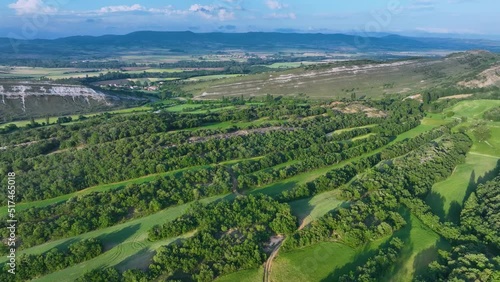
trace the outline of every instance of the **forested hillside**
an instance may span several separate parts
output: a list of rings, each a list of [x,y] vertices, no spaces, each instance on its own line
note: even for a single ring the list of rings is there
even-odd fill
[[[461,207],[453,211],[459,220],[448,220],[435,211],[436,185],[456,175],[456,168],[466,164],[479,143],[468,118],[430,115],[424,111],[436,98],[425,102],[389,97],[376,101],[343,101],[344,109],[332,102],[315,102],[290,98],[270,99],[258,101],[232,100],[216,107],[217,111],[190,109],[175,112],[168,109],[180,106],[158,107],[157,111],[126,114],[104,114],[68,123],[4,129],[0,135],[0,171],[4,175],[14,171],[17,184],[15,214],[11,213],[17,220],[15,245],[19,260],[15,277],[4,270],[0,275],[0,281],[245,281],[297,281],[381,281],[386,279],[424,281],[494,281],[499,278],[498,229],[498,167],[470,184]],[[413,249],[416,235],[421,233],[423,241],[432,239],[433,248]],[[5,215],[0,224],[2,240],[6,242],[11,235]],[[488,106],[484,111],[489,120],[495,105]],[[339,259],[327,254],[342,249]],[[2,244],[1,252],[7,255],[11,250]],[[350,107],[361,110],[348,112],[343,110]],[[409,272],[401,274],[398,265]],[[319,256],[321,248],[328,252]],[[314,267],[302,268],[310,262]],[[1,208],[7,215],[8,206]]]

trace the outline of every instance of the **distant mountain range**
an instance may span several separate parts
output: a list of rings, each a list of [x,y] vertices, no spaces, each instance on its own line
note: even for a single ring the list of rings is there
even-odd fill
[[[130,52],[181,52],[189,53],[205,51],[219,51],[239,49],[249,51],[274,51],[288,49],[313,50],[335,52],[383,52],[406,51],[436,51],[440,50],[455,51],[478,49],[500,52],[500,41],[471,39],[429,38],[407,37],[395,35],[390,35],[379,37],[366,37],[342,34],[273,33],[252,32],[248,33],[208,33],[139,31],[125,35],[83,36],[76,36],[50,40],[18,40],[6,38],[0,38],[0,58],[13,56],[27,58],[35,56],[59,56],[76,57],[84,55],[101,55],[112,53],[116,54]]]

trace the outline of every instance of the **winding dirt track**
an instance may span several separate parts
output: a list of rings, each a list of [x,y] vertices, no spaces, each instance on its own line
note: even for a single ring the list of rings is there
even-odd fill
[[[284,241],[284,238],[275,248],[272,252],[265,264],[264,275],[264,277],[263,281],[265,282],[269,282],[270,280],[270,274],[272,266],[272,263],[274,259],[278,253]]]
[[[283,243],[286,239],[287,238],[283,238],[283,239],[275,248],[272,252],[265,264],[264,274],[264,278],[263,281],[265,282],[269,282],[270,280],[270,275],[272,267],[272,263],[274,259],[277,255]],[[305,218],[304,218],[299,228],[298,229],[299,231],[306,227],[307,226],[309,222],[306,221],[307,217]]]

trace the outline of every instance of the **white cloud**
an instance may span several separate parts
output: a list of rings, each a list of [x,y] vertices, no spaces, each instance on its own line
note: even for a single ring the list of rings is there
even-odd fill
[[[453,29],[437,27],[418,27],[414,30],[430,33],[443,34],[451,34],[449,33],[456,34],[481,34],[481,33],[475,30],[469,29]]]
[[[206,19],[217,19],[221,21],[233,20],[235,17],[234,12],[232,12],[222,7],[214,5],[207,5],[193,4],[195,5],[191,5],[188,11],[194,14],[196,14]]]
[[[432,10],[435,8],[435,4],[436,4],[435,0],[413,0],[411,4],[406,8],[409,10]]]
[[[80,16],[84,17],[99,16],[116,13],[124,13],[141,12],[145,14],[156,15],[190,17],[200,17],[207,20],[218,21],[230,21],[236,19],[235,12],[239,9],[232,7],[227,7],[219,5],[210,5],[194,4],[186,9],[177,9],[172,5],[156,8],[150,8],[139,4],[127,5],[105,6],[95,10],[77,11],[63,10],[59,11],[55,7],[46,5],[43,0],[18,0],[17,2],[9,4],[8,7],[15,10],[18,15],[22,15],[40,13],[46,13],[57,14],[61,16]],[[227,2],[241,2],[241,0],[232,0]]]
[[[267,16],[266,17],[266,18],[271,19],[290,19],[295,20],[297,17],[295,13],[291,12],[292,13],[274,13]]]
[[[99,11],[101,13],[106,13],[123,12],[140,11],[144,11],[147,9],[146,8],[138,4],[136,4],[129,6],[125,5],[113,6],[102,7]]]
[[[220,9],[218,15],[219,20],[224,21],[230,20],[234,20],[235,18],[234,12],[230,12],[225,9]]]
[[[183,10],[177,9],[171,5],[159,8],[150,8],[137,4],[129,6],[125,5],[103,7],[98,10],[75,13],[76,14],[88,16],[112,13],[144,12],[145,14],[173,16],[180,16],[184,17],[189,16],[197,16],[207,20],[212,20],[227,21],[235,19],[235,14],[233,9],[228,8],[217,5],[209,5],[193,4],[188,8]]]
[[[15,2],[8,5],[8,7],[14,10],[15,10],[17,15],[36,14],[38,13],[49,14],[57,12],[57,8],[50,6],[46,5],[42,0],[19,0]]]
[[[267,0],[266,3],[266,4],[269,9],[276,10],[280,10],[288,7],[288,5],[286,4],[284,4],[276,0]]]

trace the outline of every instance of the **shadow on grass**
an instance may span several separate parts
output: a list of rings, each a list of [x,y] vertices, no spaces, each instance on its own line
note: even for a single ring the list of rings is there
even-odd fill
[[[428,195],[426,199],[426,203],[431,207],[432,212],[438,216],[442,222],[449,221],[455,223],[459,223],[462,206],[466,199],[468,199],[471,193],[474,192],[478,184],[476,181],[476,174],[474,169],[470,174],[468,185],[465,194],[463,202],[453,201],[447,211],[444,209],[445,197],[438,193],[433,191]],[[454,187],[449,188],[453,189]]]
[[[401,264],[413,254],[413,248],[410,243],[410,235],[412,227],[411,219],[411,215],[409,211],[403,208],[400,213],[403,217],[407,223],[404,227],[397,231],[381,245],[377,249],[372,249],[369,245],[365,245],[362,249],[358,251],[352,262],[334,271],[327,277],[320,281],[323,282],[339,281],[339,278],[344,275],[347,275],[351,272],[355,272],[357,267],[362,266],[372,257],[376,255],[380,249],[387,248],[391,239],[397,237],[402,240],[405,246],[401,252],[400,256],[394,267],[387,272],[387,275],[390,275],[394,273],[399,269]]]
[[[141,224],[135,224],[110,233],[108,233],[98,236],[97,239],[101,241],[103,243],[104,247],[104,251],[107,251],[111,249],[116,246],[121,244],[134,235],[140,228]]]
[[[460,219],[460,215],[462,210],[462,206],[459,202],[455,201],[453,201],[450,205],[446,218],[446,221],[449,221],[458,224]]]
[[[314,196],[289,202],[286,203],[291,206],[292,214],[297,217],[299,226],[301,226],[304,221],[309,217],[317,206],[311,204],[312,199],[318,195]],[[347,208],[350,206],[350,202],[341,202],[338,206],[334,205],[329,208],[324,214],[328,214],[340,208]],[[307,223],[309,224],[312,220]],[[326,193],[331,191],[327,191]]]
[[[125,259],[115,266],[121,272],[131,269],[138,269],[143,271],[147,270],[152,261],[153,257],[155,256],[156,252],[148,248],[144,248],[139,251],[133,255]]]
[[[266,186],[262,188],[259,188],[248,190],[246,194],[254,195],[255,194],[263,194],[275,198],[281,194],[283,192],[291,189],[297,186],[298,185],[298,181],[288,181],[290,182],[277,183]]]
[[[451,247],[449,243],[441,237],[438,242],[434,245],[418,253],[415,258],[413,265],[413,267],[415,270],[414,277],[425,277],[427,273],[428,265],[433,261],[438,260],[438,250],[449,250]]]
[[[478,177],[475,188],[477,188],[477,185],[486,183],[487,182],[492,180],[500,174],[500,160],[498,160],[495,168],[492,170],[486,173],[482,176]],[[467,195],[468,196],[471,194]],[[474,190],[475,192],[475,189]]]
[[[427,195],[426,202],[430,207],[433,213],[438,216],[442,220],[444,220],[446,216],[446,211],[444,210],[444,206],[445,198],[440,194],[432,190],[428,196]]]
[[[53,248],[54,250],[54,248],[60,251],[64,252],[68,250],[69,246],[79,241],[81,241],[74,238],[67,240],[62,243],[58,245]]]

